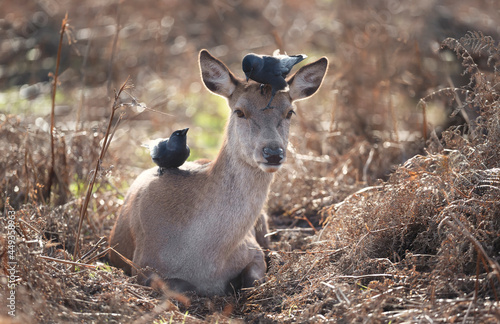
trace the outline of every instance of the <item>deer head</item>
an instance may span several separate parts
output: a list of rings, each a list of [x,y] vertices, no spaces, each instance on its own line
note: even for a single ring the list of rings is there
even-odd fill
[[[312,96],[318,89],[322,82],[328,66],[328,60],[324,57],[299,69],[296,73],[287,80],[289,86],[287,91],[277,93],[273,102],[274,109],[261,110],[267,105],[271,95],[271,88],[267,86],[262,87],[258,83],[252,82],[248,83],[236,77],[221,61],[214,57],[207,50],[201,50],[199,60],[202,79],[205,85],[210,91],[227,99],[231,112],[227,127],[224,146],[235,163],[242,162],[246,165],[270,173],[276,172],[286,160],[286,150],[289,135],[290,121],[294,114],[294,102]]]

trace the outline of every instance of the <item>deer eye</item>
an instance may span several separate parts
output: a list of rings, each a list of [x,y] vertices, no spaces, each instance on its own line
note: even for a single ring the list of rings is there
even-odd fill
[[[245,115],[243,111],[241,110],[237,109],[233,112],[237,115],[238,118],[245,118]]]
[[[292,115],[295,114],[296,114],[294,110],[291,110],[287,113],[286,118],[287,119],[291,119]]]

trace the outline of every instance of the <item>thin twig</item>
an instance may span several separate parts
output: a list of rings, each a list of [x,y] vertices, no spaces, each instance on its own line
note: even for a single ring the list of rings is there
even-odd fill
[[[18,218],[18,221],[21,222],[22,222],[29,227],[34,231],[38,233],[39,234],[41,234],[41,232],[33,226],[21,218]]]
[[[281,232],[310,232],[315,231],[311,228],[287,228],[285,229],[276,229],[275,231],[265,234],[264,237],[267,237],[272,236]]]
[[[93,257],[87,261],[87,263],[91,263],[96,260],[108,253],[113,248],[109,247],[105,249],[104,250]]]
[[[106,240],[106,237],[101,237],[97,243],[88,251],[79,259],[76,261],[81,261],[91,254],[100,247],[101,243]]]
[[[330,254],[334,254],[346,249],[348,247],[345,247],[334,250],[330,250],[312,251],[280,251],[267,249],[253,248],[249,248],[250,250],[254,250],[261,251],[267,253],[289,254],[325,254],[329,253]]]
[[[66,260],[59,259],[46,256],[38,256],[43,259],[60,263],[73,265],[74,267],[79,266],[91,268],[96,269],[97,267],[98,266],[82,263]]]
[[[316,258],[311,266],[302,277],[298,282],[295,287],[296,288],[300,285],[313,269],[318,263],[319,262],[321,258],[320,257],[316,257]]]
[[[120,30],[120,13],[121,1],[117,4],[116,21],[116,32],[113,41],[112,47],[109,64],[108,67],[108,72],[107,87],[108,97],[110,96],[111,88],[112,76],[112,72],[117,43]]]
[[[375,274],[357,275],[344,275],[336,276],[333,278],[331,279],[363,279],[368,278],[387,277],[393,277],[395,276],[391,274],[387,274],[383,273],[384,274]]]
[[[350,301],[339,287],[335,287],[335,286],[326,282],[322,282],[320,283],[332,289],[336,295],[336,296],[340,303],[341,302],[346,302],[349,307],[351,303]]]
[[[115,91],[115,96],[113,104],[111,110],[111,114],[101,150],[99,157],[96,162],[96,165],[93,173],[92,178],[88,186],[86,195],[84,201],[80,210],[80,216],[79,220],[78,229],[75,242],[75,249],[74,254],[75,258],[79,258],[80,250],[80,246],[79,242],[80,238],[83,221],[86,215],[88,206],[91,196],[92,190],[96,180],[97,175],[101,167],[102,162],[105,154],[108,147],[108,143],[111,139],[110,133],[115,111],[116,111],[118,104],[118,100],[121,94],[124,90],[129,80],[129,76],[127,78],[120,88],[118,92]]]
[[[107,141],[106,146],[104,150],[106,152],[108,150],[109,146],[110,142],[111,144],[111,139],[113,138],[117,128],[124,115],[124,113],[121,113],[118,118],[118,119],[113,127],[111,134],[109,137],[110,139]]]
[[[126,257],[124,256],[113,248],[114,247],[110,247],[106,250],[108,251],[109,250],[113,251],[113,253],[117,254],[120,258],[132,268],[138,272],[138,274],[142,274],[142,272],[138,266],[132,261]]]
[[[297,219],[301,220],[305,220],[314,232],[315,233],[319,232],[318,231],[312,223],[307,216],[303,215],[305,216],[299,217],[294,217]]]
[[[55,101],[58,78],[60,63],[62,47],[63,39],[66,29],[68,25],[68,14],[66,13],[65,17],[62,21],[60,31],[60,36],[57,54],[56,64],[56,68],[53,77],[52,102],[51,109],[51,115],[50,136],[51,158],[51,163],[48,176],[47,191],[47,201],[50,201],[51,191],[53,183],[55,176],[55,148],[54,139],[55,117]]]
[[[472,305],[476,303],[477,295],[475,290],[474,292],[474,297],[471,301],[469,305],[463,320],[462,322],[463,324],[467,323],[467,319],[469,315],[470,311],[472,307]]]
[[[363,167],[363,181],[364,183],[368,183],[368,170],[371,163],[372,163],[375,151],[373,147],[370,150],[367,160]]]
[[[428,126],[427,123],[427,103],[422,99],[421,98],[417,106],[417,107],[421,107],[422,111],[423,120],[422,121],[422,133],[425,143],[427,140],[427,131],[428,133],[427,126]]]
[[[127,318],[131,319],[131,316],[125,315],[121,313],[111,313],[93,312],[86,313],[78,312],[72,312],[73,314],[77,316],[90,317],[102,316],[103,317],[120,317]]]

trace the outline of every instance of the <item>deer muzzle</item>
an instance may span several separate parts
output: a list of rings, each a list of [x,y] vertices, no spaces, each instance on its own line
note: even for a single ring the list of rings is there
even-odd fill
[[[280,165],[282,161],[284,158],[284,150],[281,148],[275,148],[265,147],[263,150],[263,156],[269,165]]]

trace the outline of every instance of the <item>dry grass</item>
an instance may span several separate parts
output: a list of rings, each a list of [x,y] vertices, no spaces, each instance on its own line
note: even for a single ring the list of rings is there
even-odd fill
[[[499,48],[491,22],[498,21],[494,3],[474,0],[475,10],[483,10],[484,21],[469,20],[468,6],[449,1],[420,3],[375,1],[371,10],[361,2],[319,3],[313,7],[298,1],[211,4],[156,2],[140,10],[133,5],[119,2],[106,5],[90,4],[68,12],[76,43],[62,47],[54,132],[51,159],[50,110],[36,111],[41,98],[48,96],[41,84],[35,97],[21,102],[7,102],[0,112],[0,161],[1,228],[8,229],[8,215],[15,215],[16,318],[8,317],[7,302],[0,301],[0,321],[29,322],[187,322],[332,322],[411,323],[417,322],[494,323],[499,322],[500,266],[500,147]],[[165,136],[180,125],[194,129],[189,146],[201,157],[210,157],[217,145],[204,137],[220,136],[225,107],[200,88],[196,54],[200,48],[208,48],[238,72],[241,57],[249,51],[270,52],[276,47],[313,56],[328,55],[332,63],[328,77],[317,95],[298,106],[290,140],[289,163],[276,177],[267,205],[273,233],[266,284],[231,295],[209,298],[171,295],[158,280],[154,289],[137,285],[136,280],[105,264],[106,240],[129,183],[149,162],[139,144],[150,136]],[[40,27],[31,33],[16,21],[38,9],[9,2],[5,9],[10,13],[0,24],[2,35],[16,34],[27,48],[13,47],[0,54],[0,66],[13,66],[0,76],[0,85],[5,92],[16,85],[47,80],[44,59],[56,66],[58,30],[63,11],[46,20],[26,19],[26,26]],[[0,296],[9,296],[9,230],[0,232]],[[136,86],[111,102],[108,87],[120,84],[130,74]],[[50,197],[44,196],[52,164],[59,179]],[[80,211],[90,182],[87,211],[79,231]],[[79,264],[75,267],[77,239],[81,248]],[[145,109],[136,97],[155,110]],[[29,57],[28,63],[15,57]],[[110,105],[119,113],[113,117]],[[112,141],[104,140],[112,133]]]

